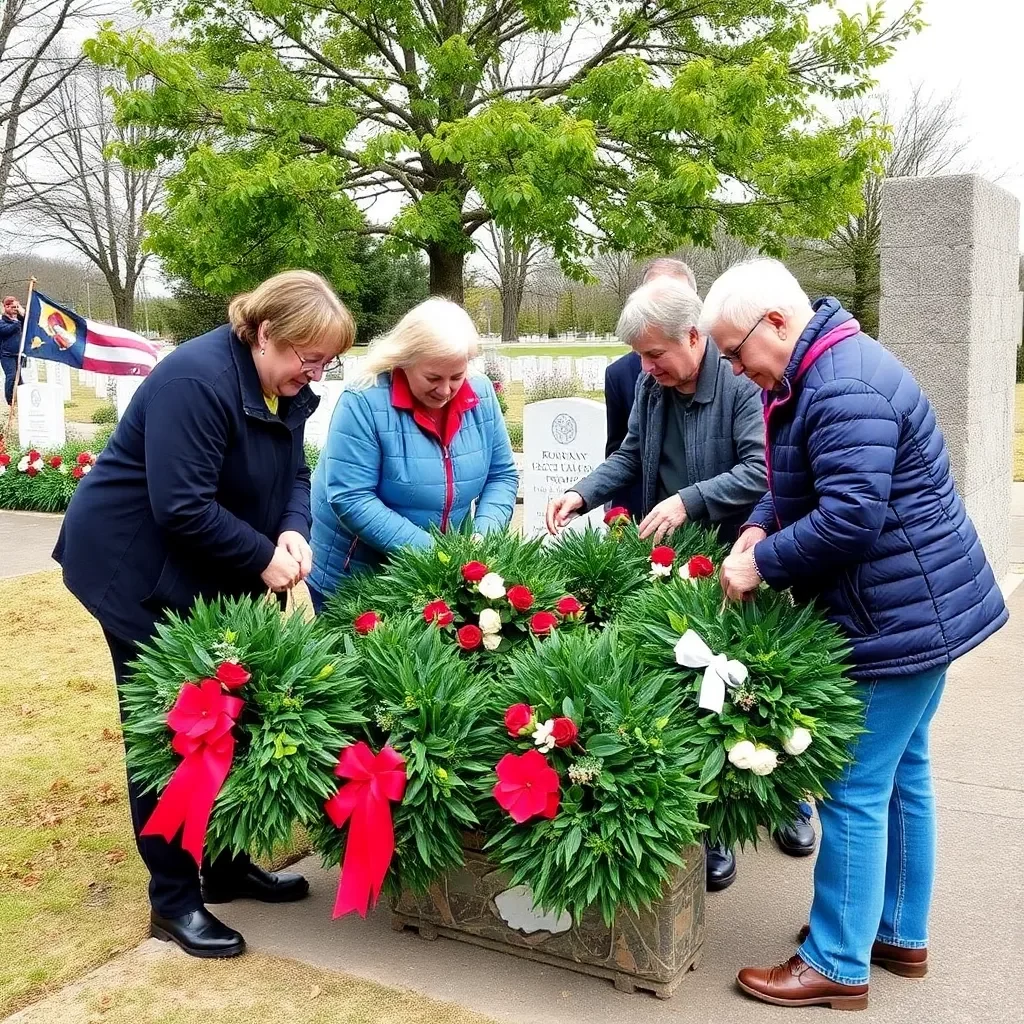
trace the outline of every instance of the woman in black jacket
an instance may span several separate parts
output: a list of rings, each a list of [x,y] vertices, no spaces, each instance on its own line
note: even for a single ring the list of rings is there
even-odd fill
[[[166,609],[186,614],[197,598],[286,591],[310,572],[310,475],[304,459],[303,428],[319,400],[307,385],[355,341],[352,316],[324,280],[311,272],[293,271],[276,275],[229,305],[230,323],[182,345],[158,364],[139,389],[91,473],[82,480],[69,507],[54,554],[68,588],[99,621],[112,654],[117,684]],[[243,857],[203,864],[202,876],[179,842],[138,835],[156,804],[156,793],[142,793],[129,777],[129,798],[138,849],[150,873],[151,929],[156,937],[177,942],[189,954],[205,957],[234,956],[244,951],[244,939],[206,911],[203,903],[226,902],[240,896],[278,903],[305,897],[309,886],[300,875],[267,873]]]

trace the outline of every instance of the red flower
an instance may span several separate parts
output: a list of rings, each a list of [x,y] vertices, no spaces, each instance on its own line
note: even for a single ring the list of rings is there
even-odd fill
[[[218,667],[216,674],[216,680],[230,690],[238,689],[250,680],[251,675],[244,667],[237,663],[231,662],[223,662]]]
[[[440,627],[444,627],[450,625],[454,620],[454,614],[445,601],[438,599],[427,604],[423,610],[423,615],[424,619],[428,624],[433,622]]]
[[[552,735],[555,741],[556,747],[568,747],[578,738],[578,729],[575,723],[572,719],[565,717],[558,717],[553,720],[552,726]]]
[[[95,461],[95,457],[89,452],[82,451],[78,454],[76,462],[77,461],[78,466],[92,465]]]
[[[471,624],[467,624],[456,631],[457,641],[460,647],[465,650],[472,650],[480,646],[483,638],[482,630],[478,626]]]
[[[550,634],[554,628],[558,625],[558,620],[554,613],[547,611],[541,611],[532,616],[530,620],[530,628],[533,633],[539,636]]]
[[[507,590],[507,597],[510,603],[517,611],[524,612],[530,609],[534,601],[533,595],[529,589],[523,585],[515,585]]]
[[[29,477],[33,477],[37,475],[39,471],[34,464],[30,464],[26,469],[26,473]]]
[[[506,754],[495,767],[498,781],[492,792],[497,802],[520,825],[533,817],[553,818],[557,813],[560,798],[558,773],[549,764],[544,756],[534,749],[520,755]]]
[[[85,474],[81,466],[76,466],[72,471],[72,475],[74,479],[78,480],[83,478]]]
[[[558,600],[556,607],[556,611],[563,616],[568,617],[582,613],[584,609],[582,604],[573,595],[567,595]]]
[[[0,456],[0,466],[5,467],[9,466],[11,460],[11,456],[3,452]]]
[[[613,526],[621,520],[629,521],[630,515],[628,508],[621,506],[617,506],[608,510],[603,518],[606,525]]]
[[[361,614],[354,620],[353,625],[356,632],[361,635],[365,635],[369,633],[381,623],[381,619],[375,611],[371,610]]]
[[[62,458],[58,455],[54,455],[48,460],[48,464],[51,468],[55,469],[59,469],[62,464]]]
[[[504,724],[510,736],[517,737],[524,735],[533,728],[535,721],[535,713],[533,708],[529,705],[521,703],[509,707],[505,713]]]
[[[499,380],[493,380],[493,386],[495,393],[501,393],[504,389],[504,384]]]
[[[41,460],[41,455],[36,449],[31,449],[28,453],[29,463]]]
[[[241,709],[241,699],[223,694],[220,683],[214,679],[204,679],[198,684],[185,683],[166,719],[168,725],[175,733],[172,742],[173,749],[185,757],[203,745],[212,746],[231,732],[235,717]]]
[[[689,560],[688,565],[690,579],[708,578],[714,575],[715,570],[712,561],[704,555],[695,555]]]
[[[669,546],[661,545],[656,547],[652,550],[650,559],[652,563],[664,566],[671,566],[675,558],[675,552],[673,548]]]
[[[488,567],[484,564],[478,561],[470,561],[462,566],[461,570],[463,577],[466,582],[475,583],[479,582],[489,571]]]

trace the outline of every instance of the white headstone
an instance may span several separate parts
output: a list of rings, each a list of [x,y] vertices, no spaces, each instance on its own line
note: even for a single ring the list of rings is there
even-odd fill
[[[19,439],[22,446],[32,446],[42,449],[58,448],[66,444],[63,390],[59,383],[19,384],[17,398]]]
[[[107,396],[107,390],[108,378],[106,374],[100,373],[94,374],[94,392],[96,397],[105,399]]]
[[[95,380],[95,372],[79,369],[77,372],[78,380],[81,385],[86,387],[90,387],[94,386]]]
[[[321,450],[325,445],[333,413],[344,387],[343,381],[323,380],[318,382],[311,382],[310,386],[316,394],[320,395],[321,400],[316,410],[305,423],[304,438],[305,443],[314,445]]]
[[[22,369],[19,378],[19,383],[31,384],[35,384],[39,382],[39,364],[37,360],[33,359],[28,359]]]
[[[71,368],[68,364],[58,362],[54,364],[56,372],[54,378],[61,386],[63,395],[63,399],[66,403],[72,401],[72,381]]]
[[[523,414],[523,452],[524,537],[536,537],[546,533],[544,518],[546,506],[550,499],[565,492],[603,461],[607,431],[605,405],[592,400],[577,398],[547,400],[526,405]],[[599,507],[587,516],[574,521],[576,528],[582,528],[588,520],[598,525],[603,519],[603,510]]]
[[[141,376],[118,375],[116,379],[116,408],[118,421],[122,418],[132,398],[145,379]]]

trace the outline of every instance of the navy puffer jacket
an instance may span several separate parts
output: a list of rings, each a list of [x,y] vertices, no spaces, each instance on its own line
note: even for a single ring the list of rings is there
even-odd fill
[[[948,453],[931,405],[909,371],[877,342],[861,332],[849,312],[831,297],[815,303],[815,315],[797,343],[781,391],[767,397],[769,489],[749,521],[770,533],[753,551],[762,578],[775,588],[792,587],[797,599],[817,599],[824,611],[848,633],[853,645],[854,678],[865,680],[914,674],[945,665],[981,643],[1007,621],[1008,612],[973,525],[953,484]]]

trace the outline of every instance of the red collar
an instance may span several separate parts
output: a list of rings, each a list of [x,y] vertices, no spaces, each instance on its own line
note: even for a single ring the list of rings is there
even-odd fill
[[[437,439],[446,447],[450,444],[460,427],[464,413],[478,405],[479,399],[467,376],[460,388],[444,408],[446,415],[443,420],[443,434],[439,432],[438,426],[423,407],[413,398],[407,378],[402,368],[396,368],[391,375],[391,402],[394,408],[411,411],[415,422],[426,432]]]

